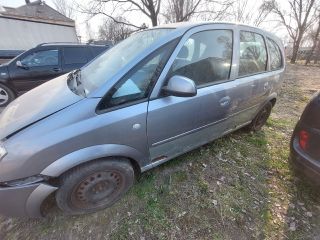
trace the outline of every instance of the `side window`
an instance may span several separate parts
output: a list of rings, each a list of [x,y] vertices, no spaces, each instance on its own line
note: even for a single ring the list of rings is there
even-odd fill
[[[68,65],[69,64],[83,64],[87,63],[88,59],[87,55],[87,49],[83,47],[65,47],[64,50],[64,63]]]
[[[100,104],[99,109],[103,109],[143,99],[148,97],[148,95],[153,85],[154,85],[169,57],[175,44],[175,40],[174,42],[168,44],[155,52],[141,62],[111,89],[107,96]]]
[[[270,70],[277,70],[281,68],[282,66],[282,57],[280,49],[278,45],[272,40],[268,38],[267,39],[267,43],[269,51],[270,57]]]
[[[26,66],[31,67],[50,66],[54,66],[59,65],[59,63],[58,50],[56,49],[52,50],[45,50],[34,52],[21,59],[21,63]]]
[[[239,76],[251,75],[257,73],[266,71],[267,61],[267,53],[265,43],[263,37],[259,34],[251,32],[240,31],[240,49],[239,72]]]
[[[197,86],[202,86],[209,85],[216,82],[228,80],[231,66],[232,54],[232,30],[209,30],[193,34],[185,43],[178,54],[170,69],[168,77],[171,77],[175,75],[182,75],[194,81]]]
[[[91,47],[92,52],[93,54],[93,58],[101,54],[109,48],[107,47]]]

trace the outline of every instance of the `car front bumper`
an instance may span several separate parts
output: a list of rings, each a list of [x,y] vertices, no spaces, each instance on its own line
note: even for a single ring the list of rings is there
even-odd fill
[[[0,214],[11,217],[19,217],[23,216],[32,217],[42,217],[41,208],[42,203],[53,191],[57,190],[57,188],[44,183],[33,184],[24,186],[14,187],[0,187]]]

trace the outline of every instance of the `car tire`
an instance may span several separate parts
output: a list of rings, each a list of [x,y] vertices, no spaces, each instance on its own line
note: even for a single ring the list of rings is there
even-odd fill
[[[56,193],[56,201],[59,208],[67,214],[71,215],[75,215],[91,213],[111,206],[125,194],[130,188],[133,185],[135,176],[133,168],[129,160],[121,158],[113,159],[98,160],[76,167],[62,176],[60,181],[61,186]]]
[[[268,103],[264,105],[262,109],[260,110],[256,116],[252,121],[248,127],[249,130],[252,131],[257,131],[261,130],[261,129],[265,124],[271,113],[273,106],[271,102],[268,102]]]
[[[16,98],[14,97],[16,97],[14,93],[10,88],[5,85],[0,83],[0,107],[5,107],[11,102]]]

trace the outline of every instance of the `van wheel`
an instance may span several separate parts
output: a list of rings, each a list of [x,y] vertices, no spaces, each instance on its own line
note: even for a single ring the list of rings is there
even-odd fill
[[[9,88],[3,84],[0,83],[0,107],[4,107],[8,105],[9,103],[15,99],[15,95],[13,91]]]
[[[248,127],[249,130],[252,131],[257,131],[261,130],[261,129],[265,124],[271,113],[272,108],[273,106],[271,102],[268,102],[259,112]]]
[[[117,158],[119,159],[99,160],[76,167],[62,176],[61,179],[61,186],[56,194],[56,199],[58,207],[66,213],[69,214],[74,215],[90,213],[109,207],[122,197],[129,189],[133,185],[134,179],[134,170],[129,160]]]

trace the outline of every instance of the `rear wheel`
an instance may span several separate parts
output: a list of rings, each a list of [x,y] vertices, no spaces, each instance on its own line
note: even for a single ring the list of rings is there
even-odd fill
[[[271,113],[272,108],[273,106],[271,102],[268,102],[259,112],[256,116],[252,121],[250,125],[248,126],[249,130],[253,131],[257,131],[261,130],[261,129],[265,124]]]
[[[118,200],[127,192],[134,182],[134,171],[130,163],[127,159],[112,159],[106,161],[101,160],[79,166],[62,176],[61,181],[61,186],[56,194],[56,199],[58,207],[67,213],[72,215],[89,213],[98,211],[99,210],[110,206]]]
[[[9,103],[15,99],[15,95],[13,91],[5,85],[0,83],[0,107],[4,107],[8,105]]]

